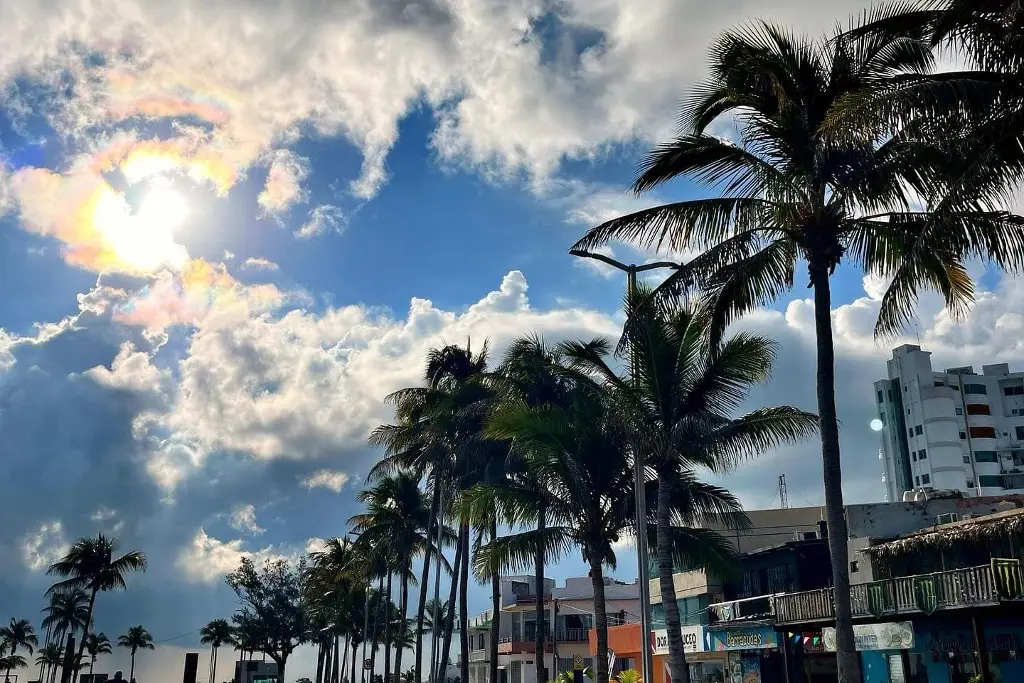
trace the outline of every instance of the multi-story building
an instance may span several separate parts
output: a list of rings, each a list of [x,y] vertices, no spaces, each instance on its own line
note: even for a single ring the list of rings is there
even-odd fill
[[[1011,373],[1007,363],[984,365],[979,376],[970,366],[949,368],[939,372],[933,370],[929,353],[914,345],[903,345],[893,350],[892,359],[888,361],[888,378],[874,383],[882,441],[883,476],[888,500],[899,501],[921,489],[946,489],[960,491],[965,496],[989,496],[1024,492],[1024,372]]]
[[[594,666],[589,651],[588,634],[594,623],[594,594],[590,577],[568,578],[564,587],[557,587],[552,579],[545,580],[543,595],[538,597],[534,578],[530,576],[503,577],[501,584],[501,607],[498,648],[502,679],[506,683],[536,683],[535,644],[537,628],[546,628],[545,661],[549,681],[560,671],[572,671],[574,655],[583,655],[585,666]],[[605,607],[610,625],[639,621],[639,584],[628,584],[605,578]],[[469,651],[470,683],[485,683],[488,679],[491,612],[489,611],[470,622],[470,647]],[[633,667],[634,663],[626,659],[616,661],[614,670],[619,671]],[[538,626],[535,610],[539,599],[543,604],[544,621]]]

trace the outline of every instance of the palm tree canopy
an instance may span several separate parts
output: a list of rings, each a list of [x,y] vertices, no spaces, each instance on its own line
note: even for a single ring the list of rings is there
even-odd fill
[[[85,648],[87,653],[94,658],[101,654],[112,654],[111,642],[105,633],[101,632],[99,633],[89,633],[86,637]]]
[[[750,308],[769,303],[794,285],[797,260],[803,258],[819,282],[845,260],[891,281],[881,303],[876,334],[895,334],[906,321],[922,288],[940,292],[953,315],[963,314],[975,293],[964,262],[977,257],[1013,271],[1024,265],[1024,219],[997,208],[993,187],[964,187],[965,154],[953,131],[932,130],[923,119],[894,132],[850,130],[833,124],[850,98],[885,86],[895,75],[929,70],[933,60],[930,43],[909,36],[839,34],[827,40],[800,40],[778,27],[762,23],[724,34],[711,48],[710,80],[698,87],[681,111],[678,137],[656,148],[644,161],[633,189],[642,193],[681,175],[718,191],[720,197],[676,202],[617,218],[591,229],[573,248],[591,249],[614,240],[677,253],[703,251],[671,275],[658,290],[661,296],[678,296],[702,287],[718,297],[718,319],[725,324]],[[737,143],[708,133],[708,127],[721,116],[733,116],[741,131]]]
[[[155,649],[152,636],[144,626],[140,625],[130,627],[125,633],[118,636],[118,646],[130,649],[133,654],[140,649]]]
[[[231,625],[226,619],[221,618],[217,618],[212,620],[200,630],[201,639],[199,640],[204,644],[210,644],[214,647],[219,647],[224,644],[234,644],[234,634]]]
[[[12,618],[7,626],[0,627],[0,641],[8,651],[15,651],[19,649],[27,650],[30,655],[38,644],[38,640],[33,626],[28,620]]]
[[[89,597],[83,589],[72,589],[65,592],[56,592],[50,595],[50,604],[42,611],[47,614],[42,623],[43,628],[48,628],[52,626],[57,634],[81,629],[86,626],[86,622],[89,617],[88,607]]]
[[[147,560],[144,553],[137,551],[130,552],[117,556],[118,540],[99,534],[94,538],[83,538],[75,542],[64,557],[52,564],[46,573],[65,578],[48,589],[48,594],[79,589],[101,592],[116,589],[126,589],[125,574],[134,571],[145,571],[147,567]]]
[[[383,477],[372,487],[357,493],[357,499],[366,505],[366,512],[355,515],[349,521],[354,533],[359,534],[360,542],[365,545],[391,548],[398,563],[393,569],[402,572],[410,572],[413,558],[423,553],[430,541],[428,537],[429,501],[419,486],[419,478],[410,472],[402,471],[396,474]]]
[[[36,659],[36,664],[45,665],[58,665],[62,662],[63,650],[57,643],[51,643],[39,648]]]
[[[9,671],[18,668],[22,668],[28,665],[27,661],[21,654],[17,654],[13,655],[8,655],[0,657],[0,670]]]

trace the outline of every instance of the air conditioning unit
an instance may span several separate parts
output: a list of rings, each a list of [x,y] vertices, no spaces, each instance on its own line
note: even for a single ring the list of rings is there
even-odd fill
[[[957,513],[944,513],[936,516],[935,520],[935,524],[938,525],[946,524],[961,521]]]

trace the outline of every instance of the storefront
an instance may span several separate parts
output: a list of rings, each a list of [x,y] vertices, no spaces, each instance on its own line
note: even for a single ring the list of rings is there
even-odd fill
[[[858,624],[854,625],[855,646],[860,656],[864,683],[908,683],[914,679],[909,677],[907,654],[914,646],[915,636],[912,622],[893,622],[888,623]],[[826,626],[823,630],[823,639],[826,651],[834,653],[836,649],[836,637],[834,628]]]
[[[980,662],[975,644],[971,623],[968,619],[947,620],[932,618],[914,623],[914,645],[911,649],[906,683],[966,683],[980,671]],[[990,618],[982,621],[992,676],[995,683],[1015,683],[1024,680],[1024,653],[1020,649],[1024,644],[1024,621],[1020,618]]]
[[[692,683],[725,683],[725,658],[722,653],[708,652],[706,645],[705,627],[698,625],[681,627],[685,656]],[[667,630],[653,630],[654,665],[656,670],[655,680],[665,683],[669,683],[673,680]]]
[[[765,624],[733,628],[705,627],[705,646],[709,652],[722,653],[724,683],[773,683],[784,680],[784,662],[779,646],[778,635],[772,626]]]

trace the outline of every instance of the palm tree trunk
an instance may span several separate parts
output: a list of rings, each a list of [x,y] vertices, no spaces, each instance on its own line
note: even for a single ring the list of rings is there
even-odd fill
[[[460,678],[462,682],[469,682],[469,668],[468,655],[469,649],[468,626],[468,579],[470,530],[468,523],[462,523],[461,528],[461,543],[463,547],[463,561],[460,571],[459,582],[460,620],[460,653],[465,653],[460,656]]]
[[[401,665],[403,657],[403,645],[406,641],[407,631],[407,624],[406,619],[408,604],[408,573],[404,568],[405,562],[403,562],[402,576],[400,582],[400,616],[398,645],[396,649],[395,664],[395,674],[400,677],[402,673]]]
[[[417,680],[423,678],[420,674],[422,665],[424,620],[429,586],[430,562],[433,546],[431,536],[439,511],[441,487],[439,481],[435,478],[433,486],[433,492],[426,535],[427,542],[425,551],[421,576],[417,615],[415,655],[415,671]]]
[[[68,664],[72,669],[70,683],[76,683],[78,671],[77,662],[81,661],[83,656],[86,644],[86,640],[92,620],[93,613],[95,602],[97,595],[97,590],[93,589],[91,592],[87,616],[83,628],[82,637],[77,656],[74,661]]]
[[[339,652],[340,647],[339,644],[340,638],[336,633],[333,637],[333,653],[331,675],[331,683],[338,683],[340,659]]]
[[[442,679],[447,669],[447,663],[449,659],[454,626],[458,580],[463,562],[463,549],[461,541],[461,526],[458,540],[456,544],[456,552],[453,562],[449,592],[448,609],[443,626],[443,643],[440,656],[437,663],[437,668],[434,674],[434,683],[444,683]],[[469,683],[467,678],[464,683]]]
[[[325,664],[324,677],[325,683],[331,683],[332,671],[332,665],[334,661],[333,639],[328,641],[324,644],[325,654]]]
[[[5,683],[9,683],[10,679],[10,673],[12,666],[8,666],[5,672]],[[16,645],[11,648],[10,656],[13,658],[16,652]]]
[[[129,682],[134,681],[135,656],[136,653],[133,647],[131,654],[130,674],[129,678]]]
[[[211,676],[212,680],[211,683],[216,683],[216,670],[219,658],[219,646],[215,646],[213,656],[213,670]]]
[[[385,620],[384,625],[385,647],[385,660],[384,683],[390,683],[391,663],[391,623],[393,614],[391,609],[392,605],[391,601],[392,587],[392,572],[389,571],[387,579],[387,592],[384,597],[385,601]]]
[[[370,657],[371,661],[370,678],[369,683],[374,683],[374,679],[376,663],[376,655],[378,648],[381,611],[384,605],[384,596],[383,592],[384,588],[384,577],[380,576],[378,582],[377,601],[372,632],[372,639],[370,645]]]
[[[832,329],[830,288],[828,266],[822,263],[812,263],[810,268],[811,282],[814,290],[817,355],[817,399],[822,453],[824,489],[830,553],[832,563],[836,625],[836,642],[838,673],[838,683],[861,683],[860,663],[856,652],[852,620],[849,571],[848,532],[843,499],[840,448],[835,393],[835,359]]]
[[[317,669],[316,676],[316,683],[323,683],[323,675],[325,659],[325,650],[323,642],[321,641],[318,647]]]
[[[287,660],[287,654],[282,654],[278,663],[278,679],[279,683],[285,683],[285,668]]]
[[[208,675],[208,683],[214,683],[214,648],[211,644],[211,650],[209,658]]]
[[[489,683],[498,683],[498,643],[500,631],[501,598],[500,591],[500,566],[491,567],[492,609],[492,617],[490,629],[489,656]],[[490,520],[490,537],[493,542],[497,536],[497,519],[496,515]]]
[[[603,570],[600,556],[595,552],[587,552],[590,557],[591,575],[594,598],[594,608],[597,648],[595,666],[596,676],[595,683],[609,683],[608,660],[608,631],[605,596],[605,587],[603,579]],[[596,547],[600,544],[594,543],[591,547]]]
[[[47,628],[44,642],[44,646],[49,645],[52,633],[53,624],[51,623]],[[45,664],[41,662],[40,666],[39,679],[42,682],[44,679],[44,670]]]
[[[350,635],[346,633],[345,641],[339,674],[339,681],[343,681],[346,673],[347,674],[349,649]]]
[[[359,643],[353,638],[352,645],[352,651],[351,656],[352,662],[350,683],[356,683],[358,672],[357,664],[358,662],[358,652]]]
[[[543,546],[539,546],[535,556],[535,592],[537,599],[535,614],[536,631],[535,640],[535,653],[536,679],[537,683],[546,683],[546,669],[544,659],[544,644],[548,625],[544,603],[544,567],[545,555]],[[538,510],[537,532],[539,537],[543,537],[546,526],[545,509],[543,503]]]
[[[689,669],[686,661],[681,631],[681,623],[673,580],[673,563],[671,538],[668,533],[657,533],[657,551],[661,600],[665,610],[666,627],[670,654],[670,662],[673,682],[690,683]],[[659,531],[670,529],[670,514],[671,496],[670,477],[659,473],[657,496],[657,527]],[[637,533],[646,533],[645,528]]]

